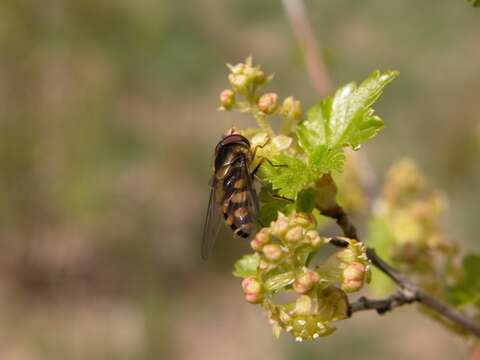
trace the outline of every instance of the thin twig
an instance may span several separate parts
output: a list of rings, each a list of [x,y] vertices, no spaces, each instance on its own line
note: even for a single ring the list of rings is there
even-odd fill
[[[399,286],[400,290],[389,297],[384,299],[376,300],[361,298],[355,302],[350,304],[350,314],[359,311],[373,309],[380,313],[383,313],[397,307],[414,302],[419,302],[433,310],[444,317],[459,325],[478,338],[480,338],[480,325],[444,302],[432,296],[425,291],[414,284],[406,277],[380,257],[373,248],[367,248],[367,256],[371,263],[394,281]],[[342,230],[345,236],[359,240],[356,229],[346,213],[341,206],[337,205],[330,211],[322,211],[323,215],[334,218]]]
[[[363,297],[350,304],[350,313],[373,309],[380,313],[388,311],[400,306],[414,302],[419,302],[432,309],[438,313],[463,327],[480,339],[480,326],[447,304],[433,297],[422,289],[416,286],[402,274],[377,255],[374,249],[368,247],[367,256],[371,263],[387,275],[399,286],[400,290],[387,298],[375,300]],[[332,89],[331,80],[325,65],[322,60],[316,37],[306,12],[303,0],[282,0],[284,8],[288,16],[297,40],[304,53],[310,80],[316,91],[322,96],[327,95]],[[334,218],[346,237],[359,240],[356,228],[342,207],[337,205],[329,209],[322,210],[322,215]]]
[[[381,299],[370,299],[365,297],[361,297],[354,302],[350,303],[349,307],[350,317],[354,313],[359,311],[370,310],[376,310],[378,314],[383,314],[387,312],[392,310],[397,307],[414,302],[416,299],[410,294],[405,294],[402,290],[394,293],[388,297]]]
[[[327,95],[332,89],[331,80],[325,65],[321,57],[321,53],[319,49],[316,37],[311,24],[306,13],[305,7],[302,0],[283,0],[282,3],[296,37],[296,39],[303,52],[309,77],[312,84],[315,89],[322,97]]]

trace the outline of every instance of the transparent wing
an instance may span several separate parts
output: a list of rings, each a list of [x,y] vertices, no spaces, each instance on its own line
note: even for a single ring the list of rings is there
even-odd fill
[[[247,201],[251,208],[251,212],[254,222],[256,222],[258,216],[259,210],[259,206],[258,199],[255,188],[253,182],[253,177],[251,173],[249,171],[248,166],[245,161],[244,164],[245,177],[247,180],[247,187],[249,191],[248,192]]]
[[[249,215],[252,227],[253,227],[250,234],[250,238],[255,235],[257,227],[257,221],[259,213],[259,206],[258,199],[255,188],[253,182],[253,177],[250,172],[247,163],[243,162],[243,166],[242,172],[244,172],[244,177],[247,182],[247,193],[246,204],[249,210]]]
[[[219,231],[222,225],[223,221],[220,212],[217,208],[216,193],[216,184],[215,180],[212,180],[211,189],[208,206],[207,213],[204,226],[201,250],[201,255],[204,260],[207,260],[213,248],[215,242],[219,234]]]

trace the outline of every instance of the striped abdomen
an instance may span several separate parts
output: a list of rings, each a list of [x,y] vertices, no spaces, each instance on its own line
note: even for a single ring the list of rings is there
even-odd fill
[[[222,210],[226,224],[230,226],[236,236],[243,238],[248,238],[255,230],[255,195],[251,187],[249,178],[250,174],[243,172],[241,166],[237,168],[233,168],[230,174],[225,178],[224,185],[224,194],[225,194],[222,205]]]

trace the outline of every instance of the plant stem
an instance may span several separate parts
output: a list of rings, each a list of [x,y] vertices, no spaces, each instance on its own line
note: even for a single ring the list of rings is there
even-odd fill
[[[255,118],[259,126],[266,132],[271,136],[275,135],[274,134],[274,132],[268,121],[266,116],[262,114],[255,114]]]
[[[373,248],[367,248],[366,253],[372,264],[388,276],[399,286],[400,290],[389,297],[382,299],[370,299],[363,297],[350,304],[350,314],[364,310],[375,310],[381,314],[400,306],[414,302],[419,302],[463,328],[476,337],[480,339],[480,325],[446,303],[432,296],[422,289],[413,284],[410,280],[380,257]],[[355,227],[342,207],[337,204],[333,209],[321,211],[323,215],[328,216],[334,219],[342,230],[345,236],[359,241]]]
[[[296,37],[296,39],[304,54],[308,74],[314,88],[322,97],[328,95],[332,88],[331,81],[325,65],[321,57],[321,53],[319,49],[313,28],[307,16],[304,4],[302,0],[282,0],[283,6],[288,17],[292,28]]]

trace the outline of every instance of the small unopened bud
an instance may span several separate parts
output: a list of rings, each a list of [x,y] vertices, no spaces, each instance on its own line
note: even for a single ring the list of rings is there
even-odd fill
[[[346,263],[350,263],[356,260],[357,257],[355,252],[354,251],[351,247],[347,247],[347,248],[337,252],[336,257],[339,261]]]
[[[228,76],[230,83],[235,90],[244,93],[246,92],[249,82],[248,76],[241,74],[236,75],[232,73]]]
[[[283,254],[283,252],[279,244],[268,244],[264,246],[262,250],[264,255],[267,260],[272,261],[276,261],[280,260]]]
[[[278,219],[271,224],[272,234],[276,236],[280,237],[284,236],[287,231],[289,227],[289,223],[287,218],[284,216],[279,216]]]
[[[220,103],[223,108],[228,110],[229,109],[233,106],[235,99],[235,95],[233,91],[229,89],[227,89],[222,91],[219,98],[220,98]]]
[[[255,238],[250,242],[252,249],[257,251],[261,250],[264,245],[270,242],[271,238],[271,235],[268,228],[263,228],[258,232],[256,233]]]
[[[358,262],[353,262],[347,267],[343,271],[343,277],[342,290],[349,292],[357,291],[363,286],[366,270],[366,266]]]
[[[324,243],[323,239],[318,233],[316,230],[308,230],[305,236],[309,241],[310,243],[313,247],[318,247]]]
[[[311,290],[315,284],[319,282],[320,278],[319,274],[313,271],[307,271],[298,277],[293,284],[293,287],[295,291],[301,294],[304,294]]]
[[[261,293],[248,293],[250,294],[245,294],[245,298],[249,303],[256,304],[260,303],[263,299],[263,294]]]
[[[302,110],[300,101],[296,100],[292,97],[287,97],[283,102],[282,106],[280,111],[282,115],[287,116],[285,117],[297,120],[301,118],[302,114]]]
[[[303,231],[302,227],[298,226],[296,226],[288,230],[285,236],[285,240],[292,243],[295,243],[301,240],[302,239]]]
[[[278,151],[282,152],[283,151],[287,150],[292,145],[293,141],[294,140],[290,137],[285,135],[277,135],[272,139],[272,143],[274,144]]]
[[[233,66],[229,65],[229,67],[231,71],[231,73],[236,75],[243,74],[244,71],[246,67],[247,66],[243,63],[237,63],[237,64]]]
[[[300,212],[295,214],[292,223],[301,226],[305,228],[315,228],[316,226],[316,221],[314,215],[308,213]]]
[[[278,103],[278,95],[275,93],[266,93],[260,97],[257,103],[257,105],[260,111],[266,114],[272,114],[277,109]]]
[[[245,297],[248,302],[252,303],[256,303],[260,302],[263,298],[262,286],[261,285],[254,277],[246,277],[242,282],[242,288],[245,294]]]

